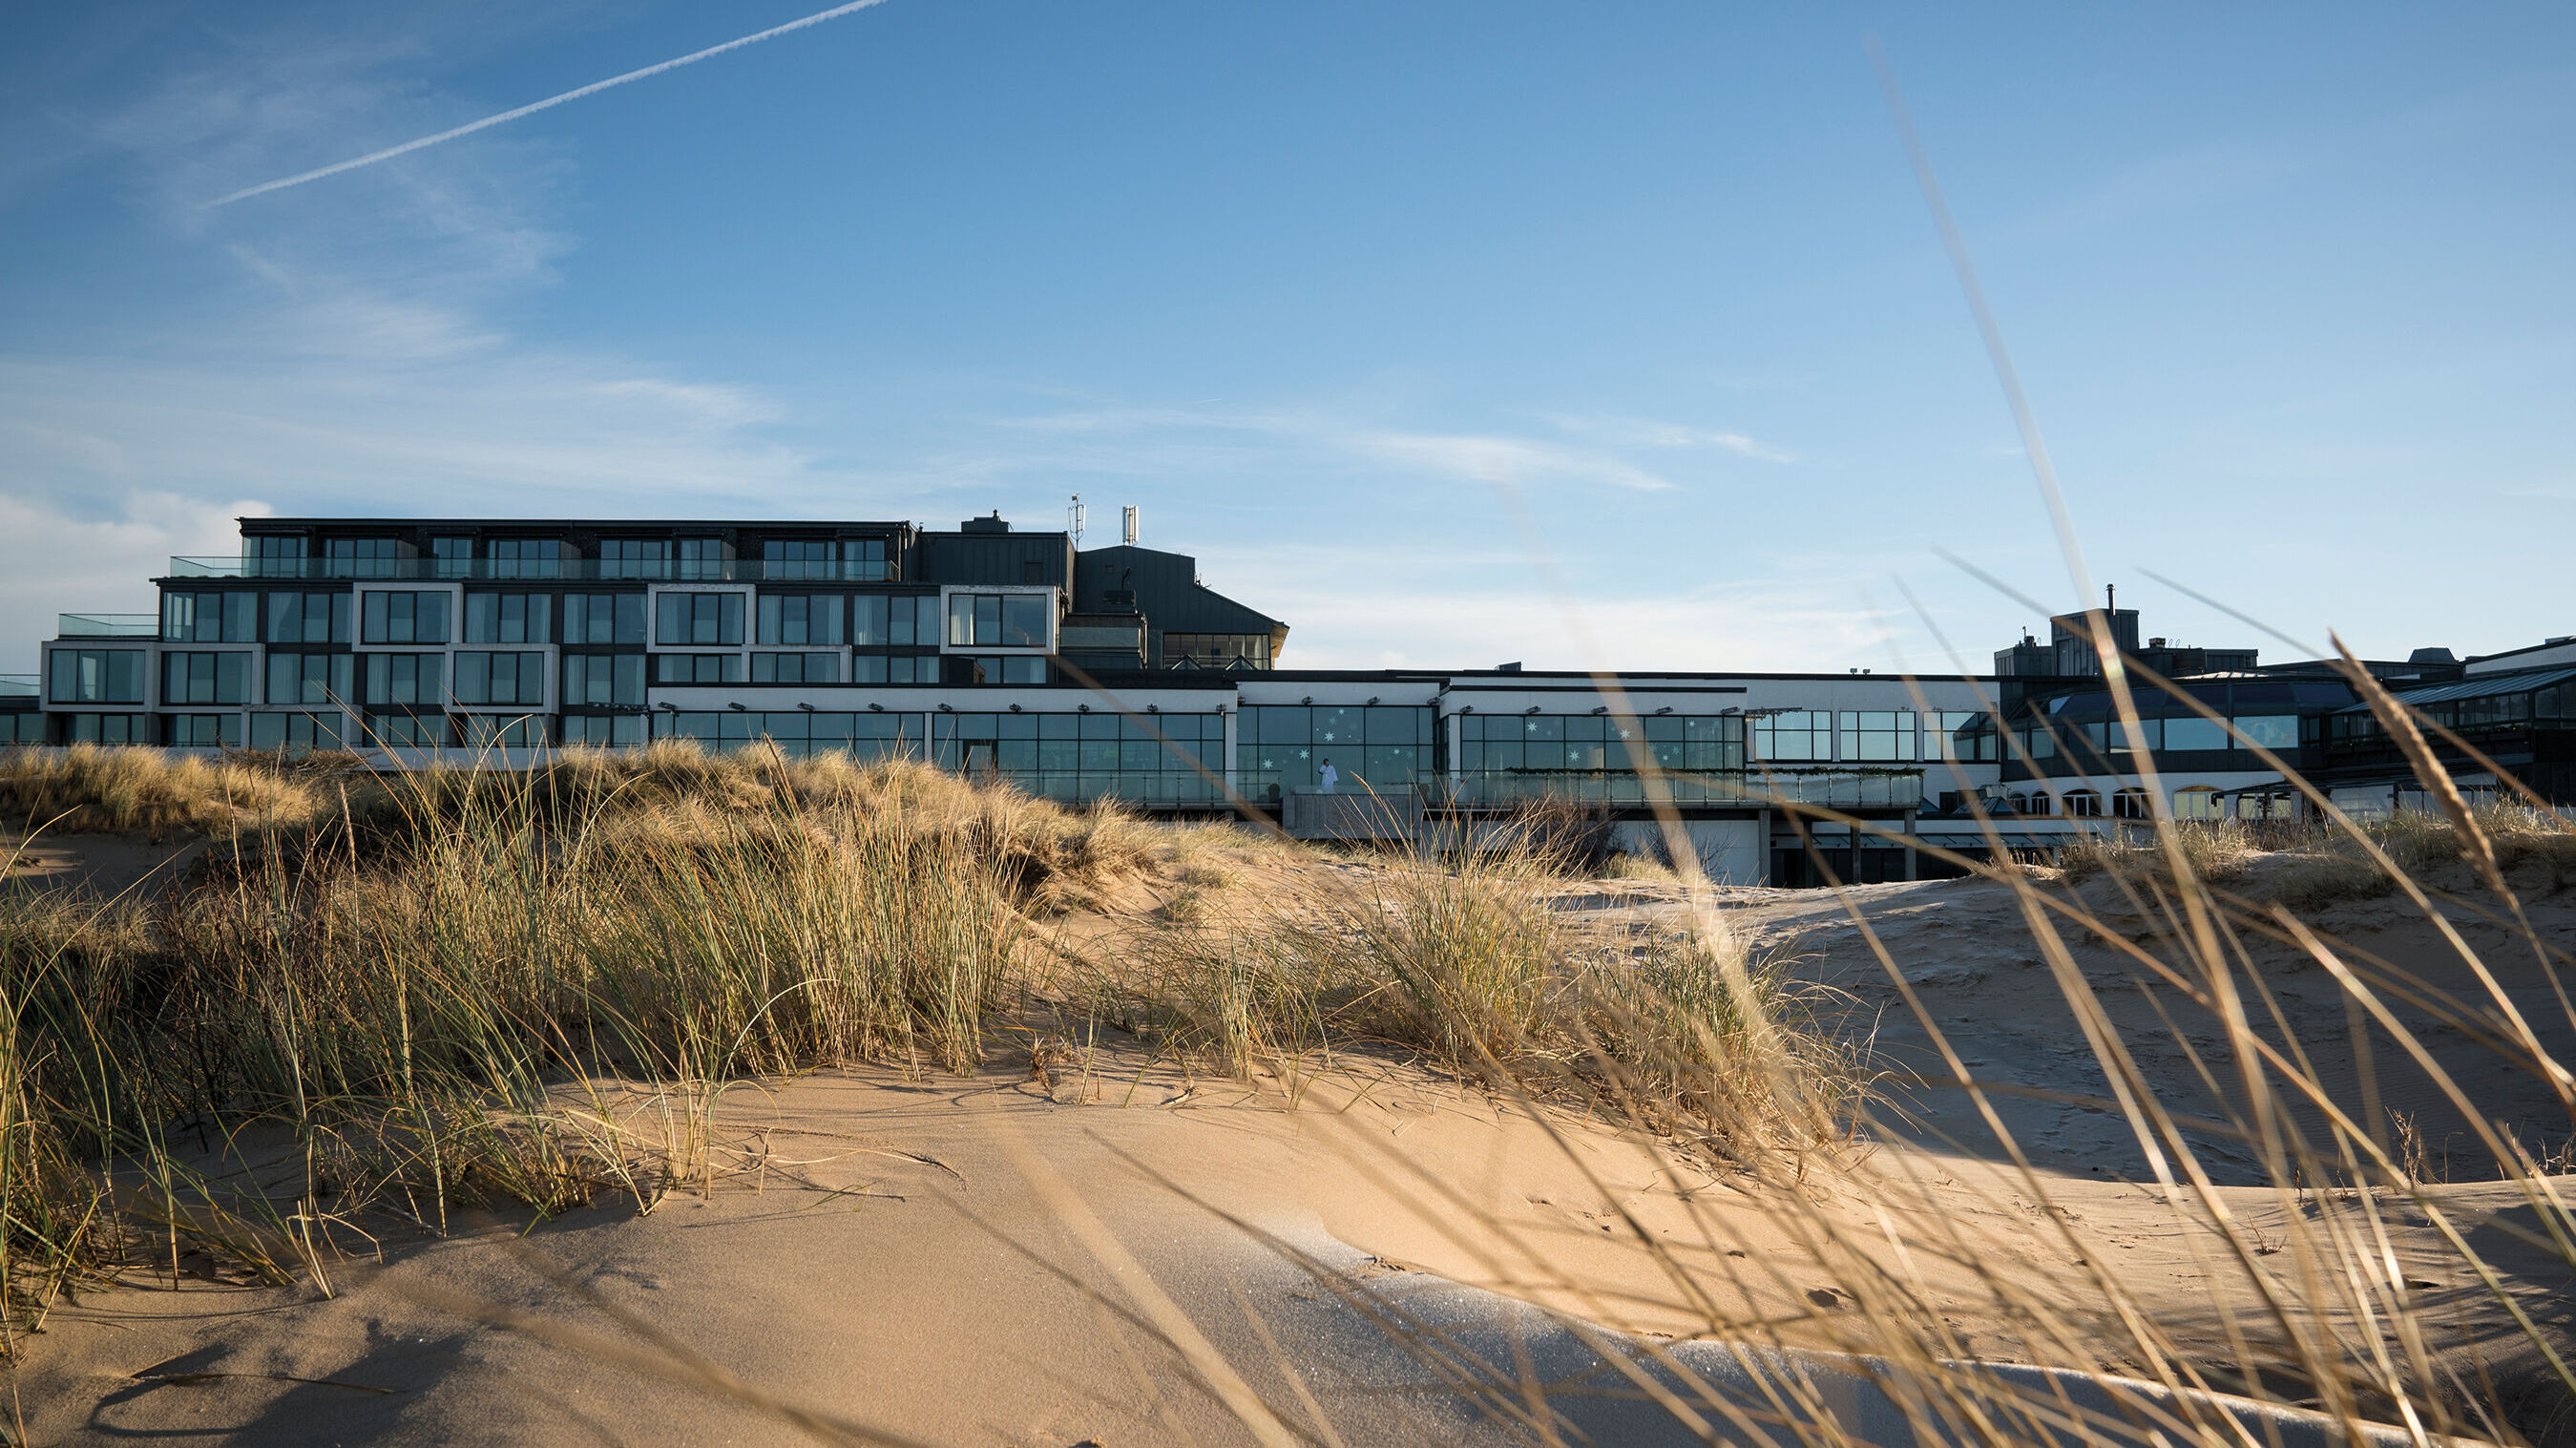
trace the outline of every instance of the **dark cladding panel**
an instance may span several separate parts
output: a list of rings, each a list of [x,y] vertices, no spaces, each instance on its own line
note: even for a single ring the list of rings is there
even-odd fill
[[[921,572],[915,581],[943,585],[1049,585],[1071,592],[1073,551],[1065,533],[1012,533],[979,531],[974,533],[924,533],[920,535]]]

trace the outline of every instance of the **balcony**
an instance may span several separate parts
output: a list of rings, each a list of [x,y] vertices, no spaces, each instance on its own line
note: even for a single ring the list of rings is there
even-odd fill
[[[40,677],[33,674],[0,674],[0,699],[31,698],[38,697]]]
[[[597,559],[517,560],[268,558],[172,556],[168,577],[175,579],[243,579],[346,582],[351,580],[425,582],[492,581],[521,582],[592,581],[707,582],[899,582],[899,571],[892,563],[866,560],[601,560]]]
[[[58,638],[157,638],[160,632],[160,620],[157,614],[81,614],[63,613],[58,615]]]

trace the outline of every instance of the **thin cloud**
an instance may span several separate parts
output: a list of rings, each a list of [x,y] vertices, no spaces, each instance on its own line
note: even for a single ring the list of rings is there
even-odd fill
[[[1626,416],[1549,414],[1547,420],[1565,431],[1616,446],[1677,450],[1714,448],[1754,460],[1785,464],[1797,461],[1793,453],[1771,446],[1742,433]]]
[[[1675,486],[1672,482],[1627,460],[1605,452],[1516,437],[1487,435],[1388,433],[1361,434],[1352,440],[1356,448],[1379,458],[1462,479],[1484,482],[1567,480],[1595,482],[1641,491],[1667,491]]]
[[[209,210],[250,198],[350,171],[449,141],[621,85],[631,83],[884,3],[880,0],[853,0],[847,3],[743,37],[610,78],[466,124],[328,166],[244,188],[202,204]]]

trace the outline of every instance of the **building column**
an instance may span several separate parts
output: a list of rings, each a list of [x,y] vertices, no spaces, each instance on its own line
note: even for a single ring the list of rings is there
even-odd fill
[[[1242,706],[1239,701],[1224,712],[1224,754],[1222,776],[1228,795],[1239,798],[1239,786],[1236,756],[1239,734],[1239,718]]]
[[[1756,861],[1756,885],[1767,886],[1774,884],[1772,868],[1774,819],[1772,810],[1766,806],[1759,812],[1759,838]]]
[[[1903,830],[1908,843],[1905,853],[1905,880],[1911,882],[1919,880],[1920,854],[1918,847],[1920,842],[1917,833],[1917,811],[1909,808],[1903,816]]]

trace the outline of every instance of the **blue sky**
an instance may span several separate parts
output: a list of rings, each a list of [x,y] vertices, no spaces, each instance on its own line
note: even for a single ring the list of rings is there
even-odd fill
[[[1914,6],[1126,4],[897,0],[380,164],[208,210],[202,203],[798,18],[821,2],[502,4],[10,6],[0,20],[0,669],[29,668],[54,609],[145,607],[161,554],[228,551],[239,512],[914,518],[940,526],[986,511],[1054,527],[1078,490],[1101,542],[1133,502],[1149,543],[1199,554],[1209,583],[1292,622],[1291,666],[1948,667],[1936,630],[1975,664],[2043,614],[1942,562],[1944,548],[2055,608],[2072,589],[2011,422],[1869,69],[1863,32],[1886,44],[2034,401],[2096,575],[2160,635],[2287,649],[2144,577],[2157,570],[2309,641],[2336,627],[2367,655],[2493,651],[2576,630],[2576,278],[2576,13],[2563,8],[2034,7],[1939,14]]]

